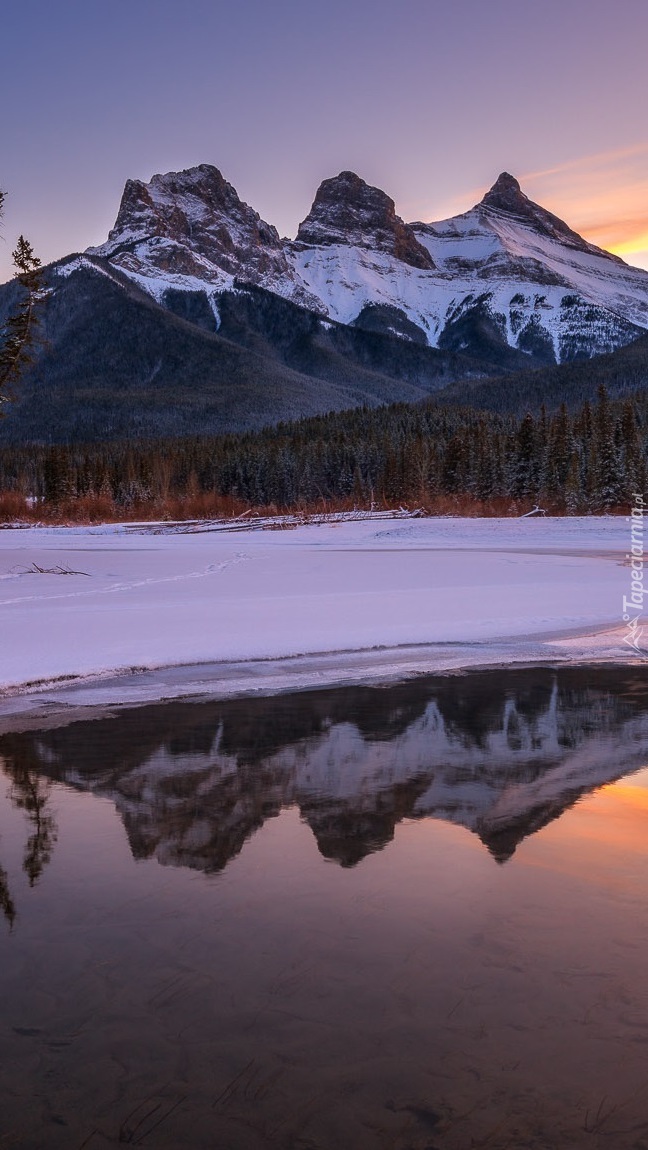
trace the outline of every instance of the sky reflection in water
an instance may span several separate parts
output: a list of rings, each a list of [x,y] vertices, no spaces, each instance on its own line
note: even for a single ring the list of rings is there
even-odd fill
[[[0,1147],[101,1147],[127,1143],[161,1147],[331,1147],[463,1150],[467,1147],[648,1147],[648,1003],[644,972],[648,935],[648,685],[641,669],[494,672],[264,699],[159,705],[47,729],[0,734],[5,791],[0,807],[0,899],[6,923],[0,938]]]

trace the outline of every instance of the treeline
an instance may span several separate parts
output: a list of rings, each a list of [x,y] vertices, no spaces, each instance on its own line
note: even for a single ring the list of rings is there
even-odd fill
[[[591,513],[627,509],[634,492],[646,492],[648,456],[648,397],[645,393],[613,401],[602,386],[596,401],[571,414],[564,405],[550,416],[544,411],[519,418],[430,402],[333,413],[244,434],[69,446],[9,446],[0,448],[0,491],[5,492],[5,512],[31,498],[33,514],[57,513],[79,517],[232,514],[250,507],[277,510],[320,507],[416,504],[432,511],[522,512],[537,503],[551,513]]]
[[[563,400],[572,411],[596,395],[598,386],[605,386],[610,396],[619,398],[644,391],[648,383],[648,336],[645,335],[612,352],[587,359],[580,358],[500,375],[486,379],[460,380],[444,388],[444,402],[455,402],[463,406],[467,405],[490,411],[513,413],[521,417],[528,411],[538,411],[543,401],[549,410],[557,409]]]

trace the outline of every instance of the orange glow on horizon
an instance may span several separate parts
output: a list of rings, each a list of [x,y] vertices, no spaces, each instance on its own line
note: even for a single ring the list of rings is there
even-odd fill
[[[574,808],[527,841],[520,853],[528,865],[552,870],[557,869],[587,883],[614,889],[623,889],[627,881],[628,856],[645,859],[648,852],[648,767],[637,777],[608,785],[582,799]]]
[[[588,241],[625,259],[628,263],[648,268],[648,143],[641,143],[632,147],[582,157],[551,168],[522,175],[520,182],[526,194],[562,218]]]
[[[641,143],[631,147],[577,158],[549,168],[524,173],[512,172],[518,179],[524,193],[565,222],[588,241],[623,258],[627,263],[648,269],[648,143]],[[428,211],[418,218],[437,220],[467,211],[481,199],[490,184],[466,192],[441,206],[442,210]]]

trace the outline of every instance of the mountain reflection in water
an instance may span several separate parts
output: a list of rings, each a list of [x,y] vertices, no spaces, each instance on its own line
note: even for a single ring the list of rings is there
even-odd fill
[[[127,1144],[175,1150],[648,1150],[648,992],[644,970],[648,943],[648,770],[648,683],[644,668],[519,669],[417,679],[399,685],[118,709],[110,717],[15,719],[38,729],[0,733],[0,1092],[0,1146],[26,1150],[105,1150]]]
[[[31,825],[23,864],[34,882],[48,860],[57,834],[46,804],[48,779],[111,799],[120,813],[134,857],[214,873],[222,870],[264,821],[295,805],[313,833],[322,856],[349,868],[390,842],[402,819],[444,819],[472,830],[499,863],[507,862],[523,839],[557,818],[582,795],[648,763],[648,685],[642,670],[607,668],[549,670],[537,668],[420,679],[386,687],[360,687],[213,702],[177,702],[117,711],[112,717],[72,722],[52,729],[0,735],[0,762],[12,783],[12,801],[24,808]],[[16,912],[0,868],[0,902],[8,919]]]

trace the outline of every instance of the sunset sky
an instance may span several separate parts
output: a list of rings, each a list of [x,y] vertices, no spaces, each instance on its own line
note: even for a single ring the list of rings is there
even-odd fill
[[[28,235],[45,261],[102,241],[114,221],[124,180],[205,162],[216,164],[244,198],[283,234],[294,235],[320,181],[348,167],[394,196],[398,210],[407,220],[440,218],[469,208],[504,169],[518,176],[525,191],[595,242],[648,269],[648,153],[646,48],[648,21],[647,0],[454,0],[403,0],[398,6],[381,0],[329,0],[328,4],[206,0],[24,0],[3,13],[1,184],[8,195],[0,254],[0,280],[10,275],[10,252],[20,231]]]

